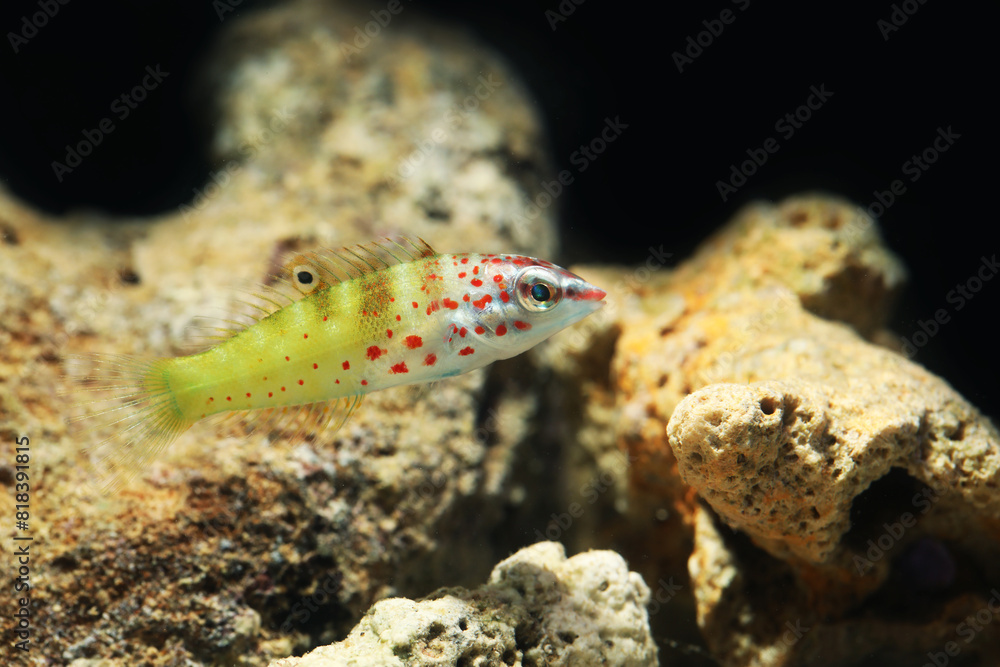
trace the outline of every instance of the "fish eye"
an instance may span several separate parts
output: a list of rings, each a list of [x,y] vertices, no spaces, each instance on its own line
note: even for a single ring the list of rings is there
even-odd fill
[[[561,299],[561,290],[558,285],[558,277],[551,271],[541,267],[529,267],[518,278],[515,290],[519,304],[527,310],[536,311],[543,311],[548,310],[555,306]]]

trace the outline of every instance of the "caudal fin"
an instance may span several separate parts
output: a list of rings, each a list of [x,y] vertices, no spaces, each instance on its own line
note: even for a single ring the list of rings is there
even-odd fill
[[[192,424],[179,411],[166,378],[171,359],[141,359],[120,355],[89,356],[70,359],[70,374],[89,395],[75,405],[77,413],[68,420],[73,424],[84,424],[83,436],[86,450],[92,454],[102,489],[106,494],[115,491],[145,469],[155,457]]]

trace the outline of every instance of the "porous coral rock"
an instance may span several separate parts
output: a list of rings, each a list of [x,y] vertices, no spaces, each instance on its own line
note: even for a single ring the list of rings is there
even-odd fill
[[[796,557],[818,565],[830,558],[851,526],[850,511],[856,496],[897,467],[928,486],[934,495],[968,504],[969,511],[987,517],[1000,517],[1000,436],[992,424],[942,380],[894,352],[866,342],[847,327],[819,319],[794,306],[779,310],[777,296],[749,294],[726,310],[731,331],[745,331],[761,312],[776,311],[771,325],[745,344],[728,362],[727,382],[708,385],[685,398],[674,411],[666,431],[682,476],[731,525],[745,531],[778,558]]]
[[[649,590],[640,576],[629,571],[623,558],[611,551],[591,551],[568,558],[559,543],[543,542],[524,548],[495,566],[488,583],[474,590],[445,589],[419,602],[396,598],[378,601],[344,641],[319,648],[302,657],[277,660],[269,667],[330,667],[346,665],[364,665],[392,667],[468,664],[513,667],[538,664],[576,666],[603,664],[630,667],[656,665],[656,648],[648,629],[645,605],[649,602]]]

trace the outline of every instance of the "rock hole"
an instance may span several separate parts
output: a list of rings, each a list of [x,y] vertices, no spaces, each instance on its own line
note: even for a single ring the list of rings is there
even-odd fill
[[[702,454],[695,452],[689,455],[688,458],[689,462],[697,464],[702,464],[704,460]]]
[[[122,283],[128,285],[139,285],[141,281],[140,275],[130,268],[124,268],[119,271],[119,278]]]
[[[721,424],[723,420],[722,414],[718,412],[713,412],[706,416],[706,420],[713,426],[717,426]]]
[[[578,635],[568,631],[563,631],[558,633],[557,634],[558,638],[563,642],[568,645],[573,644]]]
[[[760,409],[763,414],[770,415],[776,411],[778,407],[778,401],[772,397],[767,397],[760,400]]]
[[[462,631],[466,631],[468,627],[467,619],[463,617],[459,620],[458,625],[460,630]]]
[[[446,627],[442,623],[435,621],[429,626],[426,637],[426,641],[430,642],[444,634]]]

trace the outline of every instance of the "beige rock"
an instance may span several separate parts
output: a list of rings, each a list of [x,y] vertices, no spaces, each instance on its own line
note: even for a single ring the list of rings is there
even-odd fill
[[[486,585],[474,590],[445,589],[421,601],[394,598],[377,602],[345,640],[310,652],[301,658],[287,658],[273,662],[270,667],[332,667],[360,665],[395,667],[463,664],[520,666],[542,664],[576,666],[604,664],[626,667],[656,665],[656,647],[648,631],[645,606],[649,601],[649,590],[639,575],[629,572],[624,559],[611,551],[591,551],[567,559],[561,544],[544,541],[521,550],[495,567]]]
[[[987,517],[1000,517],[1000,436],[992,424],[940,379],[892,351],[867,343],[846,327],[817,318],[796,307],[782,308],[779,296],[745,294],[726,309],[731,331],[746,331],[762,312],[774,311],[773,323],[728,360],[727,383],[710,384],[686,397],[673,412],[667,431],[683,479],[694,487],[730,525],[745,531],[778,558],[796,557],[814,564],[827,562],[851,526],[850,511],[856,497],[893,468],[900,468],[927,485],[934,496],[967,504],[971,512]]]

